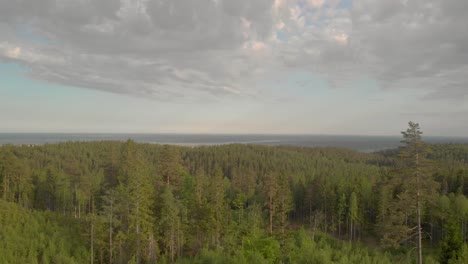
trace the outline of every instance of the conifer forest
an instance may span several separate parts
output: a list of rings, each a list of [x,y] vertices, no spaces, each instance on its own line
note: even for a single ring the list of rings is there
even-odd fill
[[[468,263],[468,144],[426,144],[419,124],[411,122],[402,132],[400,148],[369,153],[337,148],[318,148],[237,144],[192,147],[171,145],[141,144],[132,141],[72,142],[32,146],[26,145],[4,145],[0,147],[0,263],[282,263]]]

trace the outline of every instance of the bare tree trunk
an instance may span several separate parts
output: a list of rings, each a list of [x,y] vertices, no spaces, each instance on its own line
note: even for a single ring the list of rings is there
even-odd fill
[[[8,181],[8,177],[6,174],[4,177],[3,183],[4,187],[3,198],[6,202],[7,198],[8,184],[9,184]]]
[[[430,230],[430,244],[432,248],[433,245],[434,229],[433,226],[433,218],[431,215]]]
[[[136,214],[137,218],[136,221],[136,236],[137,234],[136,243],[136,248],[137,246],[136,253],[136,263],[139,264],[140,262],[140,253],[139,255],[140,250],[140,246],[139,229],[139,202],[137,202],[136,209]]]
[[[182,236],[181,232],[180,221],[177,222],[178,227],[177,232],[177,253],[176,251],[177,257],[178,257],[182,255],[181,253]]]
[[[112,221],[113,213],[113,202],[111,199],[110,208],[111,212],[110,213],[110,219],[109,236],[109,264],[112,264],[112,231],[113,225]]]
[[[90,263],[93,264],[94,260],[94,214],[93,209],[91,205],[92,205],[93,201],[92,202],[93,197],[91,195],[90,204],[91,222],[91,235],[90,248],[90,252],[91,256],[90,257]]]
[[[269,221],[270,225],[269,227],[270,235],[272,234],[273,230],[273,203],[272,198],[270,195],[269,202],[269,214],[270,212],[269,217]]]
[[[418,232],[418,264],[422,264],[422,238],[421,221],[420,206],[419,197],[417,203],[417,208]]]
[[[123,258],[122,249],[122,240],[121,238],[117,241],[119,241],[119,245],[118,248],[119,246],[119,251],[118,262],[121,263]]]
[[[406,210],[405,213],[405,226],[408,226],[408,214]],[[408,239],[405,239],[405,246],[408,246]],[[405,234],[407,238],[408,236],[408,231],[405,231]]]
[[[93,244],[94,236],[94,227],[93,218],[91,218],[91,233],[90,250],[90,263],[93,264],[94,258],[93,250],[94,242]]]
[[[341,238],[341,219],[338,219],[338,237]]]
[[[170,234],[169,251],[170,259],[171,263],[174,263],[175,240],[176,239],[175,236],[176,236],[175,232],[171,226]]]
[[[419,160],[419,155],[420,154],[416,153],[416,170],[417,190],[417,219],[418,239],[418,264],[422,264],[422,239],[421,220],[421,214],[420,195],[420,182],[418,170]]]

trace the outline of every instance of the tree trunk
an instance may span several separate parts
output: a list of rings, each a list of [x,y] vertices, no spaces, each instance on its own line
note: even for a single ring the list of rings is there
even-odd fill
[[[94,227],[93,218],[91,218],[91,228],[90,233],[91,231],[90,252],[90,263],[93,264],[94,258],[93,250],[94,242],[93,244],[94,236]]]
[[[417,205],[417,210],[418,232],[418,264],[422,264],[422,239],[421,222],[420,207],[420,203],[418,198]]]
[[[418,170],[419,160],[419,155],[420,154],[416,153],[416,170],[417,190],[417,198],[416,196],[417,202],[417,219],[418,239],[418,264],[422,264],[422,236],[421,223],[421,219],[420,190],[420,182]]]
[[[270,235],[271,235],[273,231],[273,205],[272,198],[270,195],[269,202],[269,214],[270,212],[269,217],[269,223],[270,225],[269,224],[270,229],[269,227]]]
[[[338,223],[338,237],[341,238],[341,221],[339,218]]]
[[[122,240],[121,238],[118,240],[119,242],[118,248],[119,250],[118,262],[121,263],[123,258],[122,249]]]
[[[112,227],[113,207],[113,203],[111,199],[110,208],[110,218],[109,235],[109,264],[112,264],[112,231],[113,225]]]
[[[170,253],[171,263],[174,263],[174,250],[175,246],[174,243],[175,245],[174,240],[175,240],[174,235],[173,233],[175,232],[171,231],[171,236],[170,249]]]
[[[94,214],[92,206],[93,201],[93,197],[91,196],[90,200],[90,204],[91,222],[91,237],[90,250],[91,258],[90,263],[93,264],[94,260]]]
[[[434,229],[433,226],[433,218],[431,215],[430,230],[430,244],[432,248],[433,245]]]
[[[139,229],[139,204],[137,201],[136,210],[136,218],[137,216],[136,223],[136,236],[137,234],[136,243],[136,263],[139,264],[140,262],[140,253],[139,255],[140,250],[140,246]]]
[[[4,187],[3,198],[6,202],[7,199],[7,195],[8,185],[8,178],[6,174],[4,177],[3,183]]]

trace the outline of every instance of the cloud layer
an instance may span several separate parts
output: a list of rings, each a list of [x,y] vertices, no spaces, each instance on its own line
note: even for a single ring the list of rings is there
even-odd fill
[[[467,97],[468,65],[468,15],[468,2],[453,0],[413,0],[409,1],[343,0],[202,0],[198,1],[174,0],[72,0],[13,1],[0,0],[0,60],[20,63],[29,68],[31,78],[55,83],[164,100],[189,100],[197,98],[234,96],[239,97],[258,97],[267,92],[261,89],[257,83],[271,78],[278,72],[301,70],[326,79],[335,87],[340,88],[346,83],[363,77],[375,79],[385,89],[425,89],[425,99],[463,99]]]

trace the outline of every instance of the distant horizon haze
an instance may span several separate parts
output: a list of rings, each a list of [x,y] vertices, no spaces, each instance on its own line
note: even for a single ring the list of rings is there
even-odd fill
[[[387,149],[395,148],[399,146],[402,138],[397,136],[376,136],[354,135],[299,135],[259,134],[195,134],[141,133],[0,133],[0,145],[8,144],[21,145],[36,145],[69,142],[117,141],[123,142],[129,139],[133,140],[139,143],[162,144],[168,144],[190,146],[201,146],[235,144],[250,144],[276,146],[328,147],[333,147],[350,149],[363,152],[369,152]],[[468,137],[434,137],[428,136],[424,138],[428,143],[463,143],[468,144]]]
[[[375,134],[353,133],[348,134],[344,133],[298,133],[288,132],[290,133],[260,132],[163,132],[143,131],[139,132],[125,131],[86,131],[30,131],[0,131],[0,134],[72,134],[83,134],[106,135],[139,135],[137,134],[146,135],[247,135],[276,136],[274,135],[283,136],[333,136],[372,137],[401,137],[402,130],[396,133],[382,134]],[[448,134],[444,135],[440,134],[432,134],[423,132],[422,137],[431,137],[454,138],[468,138],[468,134],[459,135],[457,134]]]

